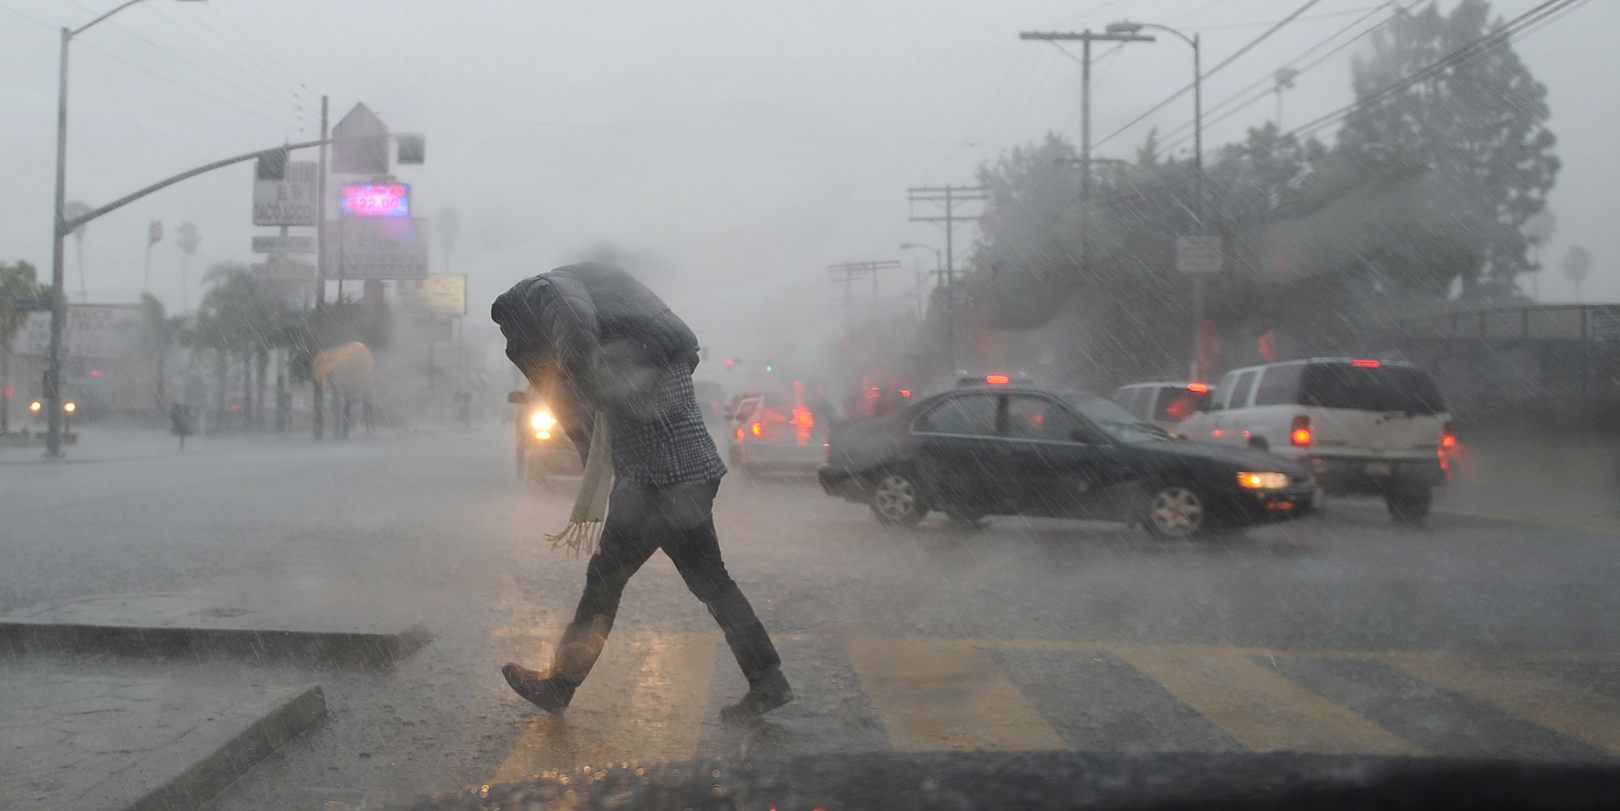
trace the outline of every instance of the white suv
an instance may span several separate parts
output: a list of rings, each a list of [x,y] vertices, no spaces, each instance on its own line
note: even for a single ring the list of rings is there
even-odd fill
[[[1433,486],[1446,483],[1445,453],[1455,444],[1449,414],[1432,379],[1425,371],[1408,363],[1353,358],[1314,358],[1232,370],[1223,377],[1207,410],[1182,423],[1180,430],[1185,437],[1202,442],[1249,446],[1304,463],[1329,494],[1381,494],[1392,516],[1404,522],[1420,522],[1430,510]]]

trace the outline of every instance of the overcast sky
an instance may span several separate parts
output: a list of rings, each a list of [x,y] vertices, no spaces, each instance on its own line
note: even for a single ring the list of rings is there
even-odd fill
[[[907,270],[882,282],[891,307],[911,306],[912,263],[933,258],[900,252],[899,242],[944,243],[937,227],[907,222],[907,186],[971,182],[975,168],[1004,150],[1054,130],[1077,137],[1080,72],[1074,58],[1047,44],[1018,41],[1019,30],[1099,28],[1125,15],[1203,33],[1206,66],[1220,62],[1304,0],[961,0],[787,3],[723,0],[563,3],[526,0],[150,0],[73,40],[67,198],[96,204],[205,161],[318,134],[319,95],[331,96],[334,119],[363,100],[393,128],[427,135],[428,162],[398,173],[415,186],[419,214],[457,208],[464,224],[452,269],[471,274],[472,325],[485,325],[489,300],[512,282],[608,242],[643,258],[658,288],[720,353],[743,355],[763,331],[777,345],[839,313],[841,292],[827,282],[827,263],[904,258]],[[1559,224],[1540,289],[1544,301],[1572,300],[1573,290],[1556,266],[1569,244],[1584,245],[1596,259],[1584,300],[1620,301],[1620,229],[1612,222],[1620,68],[1620,3],[1598,0],[1515,45],[1548,88],[1563,169],[1551,203]],[[6,184],[0,199],[0,258],[23,258],[48,268],[58,26],[82,24],[116,0],[0,0],[0,136]],[[186,182],[92,223],[83,242],[91,301],[121,303],[139,295],[147,222],[162,219],[167,238],[152,251],[152,290],[176,309],[181,298],[174,224],[192,219],[204,235],[191,278],[213,261],[251,261],[249,224],[251,167],[246,164]],[[1094,137],[1101,139],[1189,80],[1188,48],[1163,39],[1094,53]],[[1374,0],[1320,0],[1304,15],[1205,84],[1206,106],[1224,100],[1379,6]],[[1350,49],[1303,76],[1283,100],[1285,124],[1303,122],[1349,101]],[[1128,157],[1154,123],[1167,132],[1191,121],[1190,96],[1100,146],[1098,155]],[[1277,115],[1270,96],[1206,130],[1208,150]],[[1513,17],[1539,0],[1495,0],[1496,13]],[[79,289],[74,250],[69,241],[69,291]]]

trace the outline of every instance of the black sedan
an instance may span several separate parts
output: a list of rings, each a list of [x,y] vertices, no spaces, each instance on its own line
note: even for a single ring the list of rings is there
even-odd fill
[[[1256,451],[1199,444],[1175,438],[1153,425],[1144,423],[1111,401],[1085,393],[1047,391],[991,374],[982,385],[951,388],[923,398],[891,414],[835,430],[829,438],[828,463],[819,469],[819,482],[828,494],[869,505],[880,522],[913,525],[937,508],[956,521],[972,523],[992,513],[1137,522],[1159,537],[1179,538],[1302,515],[1313,509],[1315,487],[1307,471],[1294,463]]]

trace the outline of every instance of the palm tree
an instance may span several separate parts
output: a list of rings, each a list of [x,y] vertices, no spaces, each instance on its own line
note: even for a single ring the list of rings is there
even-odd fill
[[[225,385],[228,374],[229,359],[233,355],[240,359],[242,372],[242,425],[247,426],[254,422],[255,387],[253,374],[256,360],[261,382],[265,375],[274,329],[275,299],[244,266],[236,263],[221,263],[210,268],[204,279],[210,287],[204,297],[199,318],[200,325],[205,325],[207,345],[216,352],[219,363],[219,417],[224,418]]]
[[[152,353],[154,368],[154,402],[160,414],[166,412],[168,405],[167,399],[166,368],[169,351],[178,341],[185,327],[185,320],[183,316],[166,317],[165,308],[160,300],[148,293],[142,293],[143,326],[143,340],[148,351]]]
[[[9,413],[11,394],[10,371],[10,360],[14,342],[27,318],[27,312],[22,311],[19,306],[24,299],[40,297],[48,294],[48,289],[36,283],[36,269],[25,260],[9,264],[0,264],[0,435],[9,431]]]
[[[176,243],[183,253],[182,262],[182,313],[189,312],[189,264],[190,258],[200,245],[201,239],[198,228],[195,224],[189,221],[182,221],[176,229],[177,235]]]

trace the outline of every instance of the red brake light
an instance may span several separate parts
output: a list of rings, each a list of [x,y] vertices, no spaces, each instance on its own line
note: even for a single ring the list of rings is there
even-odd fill
[[[815,424],[814,414],[808,409],[801,407],[795,407],[792,411],[792,417],[789,424],[799,428],[813,428]]]
[[[992,385],[1005,385],[1010,383],[1010,377],[1003,374],[990,374],[985,376],[985,383]]]
[[[1448,422],[1444,424],[1442,431],[1441,444],[1441,450],[1446,451],[1454,450],[1457,445],[1457,441],[1452,424]]]
[[[1362,368],[1379,368],[1381,365],[1381,361],[1374,359],[1354,359],[1350,361],[1352,366]]]
[[[1294,417],[1289,436],[1291,445],[1298,447],[1309,447],[1313,439],[1309,416],[1299,415]]]
[[[1189,383],[1186,387],[1188,391],[1195,393],[1207,393],[1210,391],[1210,387],[1206,384],[1202,383]]]
[[[909,389],[900,389],[899,393],[902,398],[910,398],[912,395],[912,391]]]

